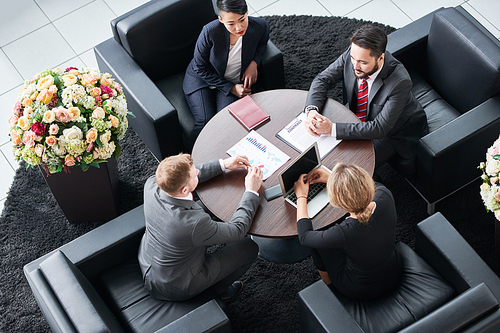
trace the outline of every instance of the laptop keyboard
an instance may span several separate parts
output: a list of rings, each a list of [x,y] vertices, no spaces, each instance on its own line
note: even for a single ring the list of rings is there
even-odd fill
[[[317,183],[313,184],[310,184],[309,189],[308,197],[307,198],[307,202],[309,202],[320,192],[326,187],[326,183]],[[297,202],[297,198],[294,191],[288,195],[287,198],[291,201],[296,204]]]

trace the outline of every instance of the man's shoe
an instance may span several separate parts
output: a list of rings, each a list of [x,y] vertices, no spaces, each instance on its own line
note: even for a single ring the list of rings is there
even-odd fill
[[[227,302],[231,302],[233,300],[239,295],[243,288],[243,283],[240,281],[235,281],[232,285],[228,287],[226,291],[222,294],[220,296],[223,301],[227,303]]]

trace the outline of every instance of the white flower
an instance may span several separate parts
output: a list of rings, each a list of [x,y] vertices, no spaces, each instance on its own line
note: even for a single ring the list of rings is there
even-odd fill
[[[77,104],[81,102],[86,95],[86,92],[84,87],[80,85],[76,84],[65,88],[61,93],[62,101],[65,106],[69,108],[69,107],[73,106],[73,103]]]
[[[486,173],[490,176],[494,176],[498,174],[500,170],[500,161],[499,161],[495,159],[490,159],[486,164],[486,170],[485,168]]]
[[[72,126],[71,128],[65,129],[63,131],[63,135],[66,141],[75,140],[82,140],[83,138],[83,133],[81,129],[76,126]]]

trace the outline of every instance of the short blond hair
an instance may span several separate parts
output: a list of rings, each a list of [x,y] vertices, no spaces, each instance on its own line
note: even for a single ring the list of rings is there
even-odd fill
[[[157,185],[164,191],[170,194],[174,194],[189,182],[190,177],[190,173],[193,162],[192,157],[188,154],[181,153],[181,154],[176,155],[165,158],[157,167],[155,175]]]
[[[370,218],[372,213],[368,206],[373,200],[375,191],[375,184],[371,176],[362,168],[356,165],[352,164],[337,163],[327,181],[327,188],[330,200],[330,204],[355,214],[360,222],[367,222]]]

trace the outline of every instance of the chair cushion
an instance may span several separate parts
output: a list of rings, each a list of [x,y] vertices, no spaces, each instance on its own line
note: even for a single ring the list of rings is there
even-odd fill
[[[158,0],[149,2],[143,6],[114,20],[115,27],[114,31],[119,35],[117,39],[125,49],[153,81],[184,71],[193,56],[195,43],[204,25],[216,18],[211,0]]]
[[[418,71],[410,68],[409,73],[412,79],[413,85],[412,92],[423,108],[426,114],[430,134],[431,133],[461,115],[458,111],[445,101],[429,84]]]
[[[350,299],[334,289],[333,291],[346,309],[354,318],[365,332],[395,332],[409,325],[423,317],[451,299],[455,295],[455,290],[421,258],[410,248],[405,244],[400,242],[396,244],[396,249],[403,260],[403,273],[397,288],[374,300],[366,301]]]
[[[435,14],[431,26],[428,38],[426,61],[425,67],[427,71],[427,75],[432,85],[443,98],[462,114],[485,101],[500,92],[500,43],[486,31],[482,31],[473,23],[454,8],[448,8]]]
[[[113,311],[124,327],[129,327],[132,332],[153,332],[165,326],[212,299],[219,299],[213,290],[209,289],[195,297],[182,302],[174,302],[159,300],[152,298],[144,287],[142,276],[138,262],[136,258],[133,258],[102,273],[100,279],[108,296],[108,302]]]
[[[194,120],[193,115],[185,98],[182,86],[185,72],[175,74],[155,82],[158,88],[174,107],[177,111],[179,122],[184,134],[185,138],[189,138],[191,132],[194,125]]]

